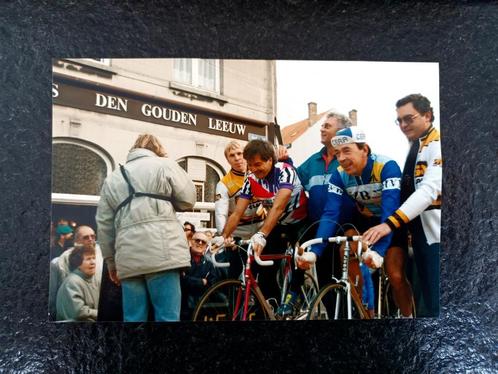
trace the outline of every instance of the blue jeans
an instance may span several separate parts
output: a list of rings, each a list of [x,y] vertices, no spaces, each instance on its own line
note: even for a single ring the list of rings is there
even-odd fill
[[[151,303],[154,311],[155,321],[179,321],[180,315],[181,299],[180,276],[179,270],[174,270],[154,273],[121,280],[122,289],[123,311],[123,317],[125,322],[143,322],[148,320],[149,306]]]

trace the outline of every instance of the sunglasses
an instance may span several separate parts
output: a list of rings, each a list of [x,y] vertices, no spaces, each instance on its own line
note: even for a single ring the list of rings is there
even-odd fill
[[[86,235],[82,236],[83,241],[84,240],[95,239],[96,237],[96,235],[94,234],[89,234],[91,235]]]
[[[191,231],[193,230],[190,228],[184,228],[184,232]]]
[[[403,122],[407,125],[409,126],[410,125],[413,123],[414,119],[420,116],[419,114],[414,114],[416,115],[407,115],[401,118],[397,118],[395,121],[396,125],[400,126]]]
[[[194,239],[194,242],[197,244],[206,244],[208,243],[204,240],[200,239]]]

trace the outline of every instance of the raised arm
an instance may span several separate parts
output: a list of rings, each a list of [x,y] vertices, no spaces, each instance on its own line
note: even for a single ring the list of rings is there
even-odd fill
[[[236,228],[242,216],[249,204],[250,200],[239,196],[234,212],[230,215],[224,228],[222,232],[222,236],[226,239],[231,236],[231,235]]]

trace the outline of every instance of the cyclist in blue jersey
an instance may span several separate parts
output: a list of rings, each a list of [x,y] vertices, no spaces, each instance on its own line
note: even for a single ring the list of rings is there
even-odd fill
[[[328,184],[331,174],[339,165],[335,154],[335,150],[331,143],[331,139],[335,136],[337,131],[344,128],[352,126],[351,120],[346,116],[340,113],[331,111],[327,115],[320,127],[320,141],[323,146],[319,151],[313,154],[300,165],[297,169],[298,174],[303,186],[308,194],[308,219],[310,223],[310,228],[309,235],[314,237],[327,200],[328,190]],[[339,274],[340,270],[340,262],[338,258],[338,253],[334,249],[337,244],[329,243],[317,262],[317,271],[318,283],[321,287],[329,282],[333,274]],[[300,302],[299,298],[299,293],[293,295],[291,291],[290,294],[285,300],[287,306],[286,313],[292,313],[292,307]],[[344,204],[350,204],[349,208],[343,207],[341,217],[339,223],[351,222],[350,213],[354,205],[345,199]]]
[[[366,137],[363,131],[355,126],[338,131],[332,141],[340,166],[332,173],[328,187],[328,198],[316,237],[329,237],[335,234],[340,213],[343,206],[343,197],[347,196],[355,202],[356,208],[353,212],[353,223],[362,232],[386,219],[398,209],[400,204],[400,183],[401,171],[395,161],[380,155],[372,154],[370,148],[366,143]],[[372,268],[379,268],[385,260],[385,267],[391,283],[395,300],[403,315],[407,317],[411,316],[412,296],[411,287],[405,275],[404,266],[405,259],[406,237],[405,232],[400,231],[393,235],[388,235],[376,242],[371,250],[363,253],[364,264]],[[313,246],[310,252],[305,254],[304,258],[298,259],[298,266],[305,269],[320,256],[325,248],[325,244]],[[359,279],[358,289],[361,295],[363,282],[357,259],[353,260],[350,267],[351,274],[353,279]],[[356,246],[352,245],[355,252]]]

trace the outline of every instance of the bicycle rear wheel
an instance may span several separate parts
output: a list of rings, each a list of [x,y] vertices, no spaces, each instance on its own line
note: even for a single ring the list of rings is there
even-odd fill
[[[308,315],[308,320],[348,319],[347,290],[343,284],[335,283],[326,286],[318,293],[311,306]],[[352,290],[351,297],[352,319],[360,319],[369,318],[357,294]]]
[[[208,289],[198,302],[193,314],[193,321],[224,321],[241,320],[244,307],[244,287],[239,280],[228,279],[219,282]],[[265,301],[259,299],[258,295],[251,289],[248,308],[247,320],[265,320],[269,318],[263,304]]]
[[[388,280],[384,280],[385,284],[384,292],[382,298],[381,318],[401,318],[401,314],[400,310],[396,304],[394,298],[391,285]],[[415,302],[412,296],[412,301],[411,305],[412,315],[415,319],[416,315],[416,311]]]

